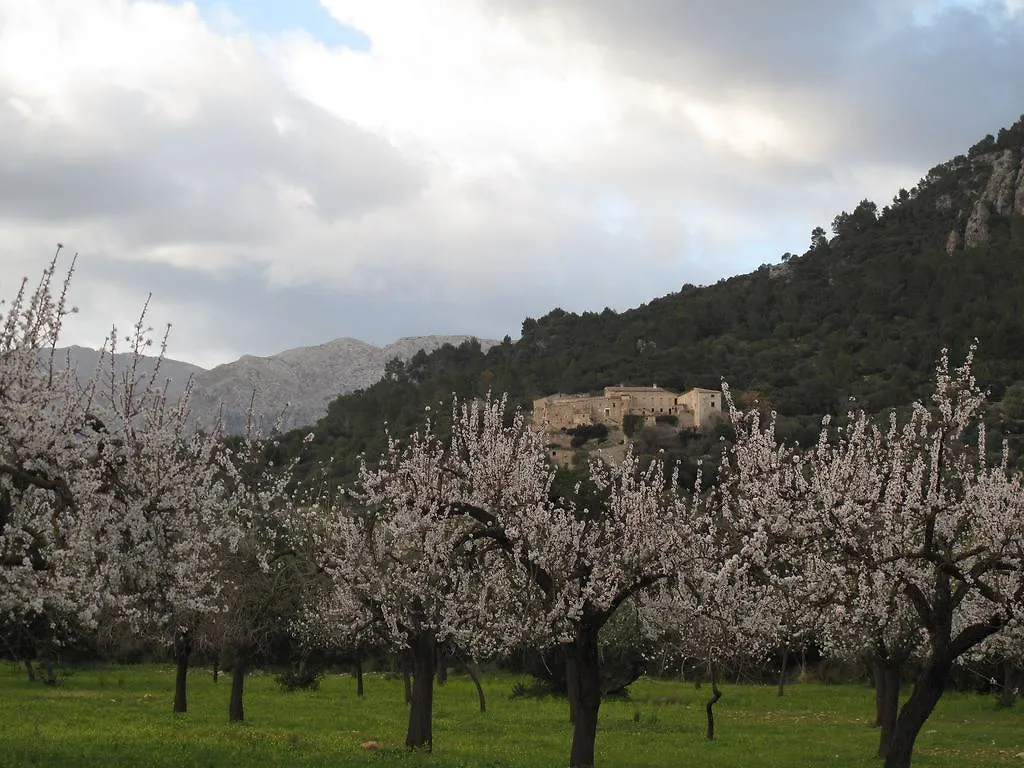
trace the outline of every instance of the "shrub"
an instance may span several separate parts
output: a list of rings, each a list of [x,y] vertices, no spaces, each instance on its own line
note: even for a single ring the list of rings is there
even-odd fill
[[[568,434],[573,436],[571,443],[574,447],[578,447],[590,440],[602,440],[607,438],[608,434],[608,427],[603,424],[591,424],[578,426],[567,430]]]
[[[623,419],[623,431],[627,437],[633,437],[644,424],[644,418],[642,415],[634,414],[626,414]]]
[[[297,690],[318,690],[323,672],[301,663],[297,668],[287,670],[275,678],[276,682],[287,692],[293,692]]]

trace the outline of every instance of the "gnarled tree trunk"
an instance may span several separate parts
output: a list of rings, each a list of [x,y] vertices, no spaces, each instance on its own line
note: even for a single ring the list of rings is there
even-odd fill
[[[240,651],[236,655],[232,669],[232,684],[229,705],[229,722],[240,722],[244,720],[244,707],[243,702],[244,688],[247,660],[247,654]]]
[[[411,749],[424,749],[428,751],[432,750],[432,718],[433,686],[436,667],[436,656],[437,652],[435,635],[432,629],[421,629],[414,638],[412,643],[413,661],[413,678],[410,713],[406,741],[406,746]]]
[[[598,646],[598,628],[584,624],[578,631],[573,642],[566,644],[567,676],[571,712],[573,716],[573,734],[570,757],[570,768],[590,768],[594,766],[597,723],[601,698]]]
[[[706,711],[706,740],[713,740],[715,735],[715,724],[713,708],[716,703],[721,699],[722,693],[717,685],[717,679],[716,670],[714,662],[708,662],[708,672],[709,682],[711,686],[712,696],[707,702],[705,707]]]
[[[1010,708],[1014,706],[1017,694],[1018,679],[1016,666],[1011,660],[1007,659],[1003,661],[1003,681],[997,704],[1001,708]]]
[[[578,697],[578,675],[576,658],[574,653],[570,652],[569,648],[569,644],[565,644],[564,649],[566,672],[567,699],[568,705],[568,717],[570,724],[575,723],[575,710]]]
[[[186,686],[189,661],[192,650],[192,641],[188,630],[182,630],[176,633],[175,640],[176,674],[175,693],[173,708],[174,713],[187,713],[187,691]]]
[[[783,697],[785,692],[785,688],[787,665],[789,654],[789,647],[785,646],[782,651],[782,656],[779,676],[777,694],[779,697]]]
[[[55,663],[53,657],[48,654],[41,659],[41,665],[45,675],[45,684],[52,686],[57,686],[57,681],[55,671]]]
[[[875,657],[872,661],[873,673],[875,681],[876,719],[875,725],[881,729],[879,738],[878,757],[884,759],[888,756],[891,743],[896,726],[899,709],[900,674],[900,666],[897,662],[888,661]]]
[[[466,662],[464,665],[467,673],[470,677],[476,689],[478,696],[479,712],[486,713],[486,701],[484,691],[482,687],[480,679],[472,663]]]
[[[406,704],[410,705],[412,701],[412,682],[411,663],[410,656],[408,651],[403,651],[400,658],[400,662],[403,679],[404,691],[404,699]]]
[[[917,679],[911,696],[900,711],[884,764],[885,768],[910,768],[914,743],[921,729],[941,697],[951,668],[952,662],[941,659],[937,660],[933,659],[926,664]]]
[[[361,698],[364,694],[364,684],[362,658],[362,654],[361,650],[357,650],[355,656],[354,669],[357,685],[357,696]]]
[[[35,669],[32,664],[32,660],[27,658],[24,661],[25,669],[26,667],[27,677],[29,682],[35,682],[37,678]]]
[[[438,685],[442,685],[446,684],[448,677],[448,655],[442,650],[437,655],[436,681]]]

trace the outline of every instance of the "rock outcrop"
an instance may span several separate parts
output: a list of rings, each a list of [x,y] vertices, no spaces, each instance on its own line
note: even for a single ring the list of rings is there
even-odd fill
[[[989,243],[991,235],[990,229],[991,213],[990,201],[984,199],[979,199],[975,204],[965,228],[963,238],[964,248],[968,249]]]
[[[951,254],[960,249],[963,245],[963,238],[958,228],[951,230],[947,239],[946,247],[945,249],[947,254]]]
[[[998,216],[1010,216],[1014,210],[1014,199],[1020,167],[1018,152],[1014,149],[1005,149],[995,160],[992,164],[992,171],[985,189],[981,198],[990,202]]]
[[[947,254],[962,249],[969,249],[987,244],[991,241],[993,217],[1007,218],[1017,215],[1024,215],[1024,158],[1019,148],[1006,148],[974,157],[972,162],[975,170],[973,192],[967,192],[970,213],[965,222],[962,216],[958,216],[957,225],[949,234],[946,244]],[[941,211],[944,207],[944,201],[941,197],[936,204]]]
[[[1017,215],[1024,215],[1024,156],[1022,156],[1020,165],[1018,169],[1018,175],[1014,206],[1015,211]]]

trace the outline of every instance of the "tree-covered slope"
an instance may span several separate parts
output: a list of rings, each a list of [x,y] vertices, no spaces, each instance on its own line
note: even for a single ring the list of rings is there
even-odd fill
[[[361,451],[375,452],[383,444],[382,423],[399,434],[419,419],[426,404],[445,410],[453,393],[463,397],[494,389],[523,404],[548,393],[589,391],[615,383],[653,384],[680,390],[695,386],[718,387],[723,377],[748,398],[756,398],[790,417],[784,425],[794,437],[809,438],[823,413],[846,410],[851,397],[872,412],[925,396],[938,353],[945,344],[959,357],[976,336],[980,341],[978,375],[998,400],[1006,389],[1024,380],[1024,116],[1015,125],[977,143],[968,153],[933,168],[914,190],[899,190],[891,202],[881,206],[866,200],[833,219],[830,234],[816,227],[803,255],[783,254],[781,262],[704,287],[688,286],[629,311],[570,313],[557,308],[542,318],[524,320],[520,341],[507,340],[484,353],[472,342],[413,357],[406,365],[392,365],[381,383],[334,401],[316,428],[311,458],[333,458],[338,476],[348,475]],[[298,440],[297,432],[283,443],[286,449]]]

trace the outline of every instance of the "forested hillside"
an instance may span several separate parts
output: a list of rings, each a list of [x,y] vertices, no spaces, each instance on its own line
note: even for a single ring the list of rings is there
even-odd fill
[[[781,255],[780,262],[704,287],[689,285],[629,311],[570,313],[556,308],[542,318],[524,320],[520,341],[505,340],[484,354],[473,342],[414,356],[406,365],[393,363],[381,383],[335,401],[316,427],[310,459],[332,457],[338,477],[348,477],[361,451],[374,452],[382,445],[384,421],[398,434],[420,419],[424,405],[445,408],[453,393],[465,397],[494,389],[523,404],[548,393],[589,391],[616,383],[652,384],[679,390],[697,386],[718,388],[723,377],[746,399],[758,399],[787,417],[782,426],[788,437],[813,440],[821,414],[846,411],[851,397],[871,412],[902,405],[926,394],[940,348],[947,344],[958,359],[976,336],[980,340],[978,376],[1007,407],[995,414],[1008,422],[1018,417],[1024,377],[1024,117],[1013,126],[981,141],[966,153],[931,169],[913,190],[898,190],[890,203],[862,202],[835,217],[828,232],[816,226],[805,253]],[[290,435],[282,446],[295,446],[306,430]],[[710,448],[705,439],[694,451],[700,455]]]

